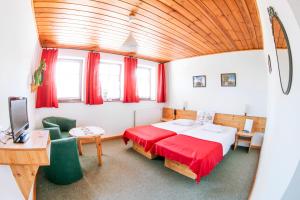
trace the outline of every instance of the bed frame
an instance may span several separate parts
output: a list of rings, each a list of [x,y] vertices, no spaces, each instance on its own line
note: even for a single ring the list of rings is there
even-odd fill
[[[164,162],[165,167],[166,167],[179,173],[194,180],[195,180],[197,176],[194,172],[190,170],[188,166],[180,163],[179,162],[167,159],[165,159],[165,164]]]
[[[264,117],[248,116],[239,115],[227,114],[216,113],[214,119],[214,124],[233,127],[237,128],[238,132],[244,129],[245,120],[247,119],[251,119],[253,120],[253,124],[252,131],[255,132],[265,132],[266,122],[266,118]],[[166,167],[181,174],[194,180],[195,180],[197,176],[192,170],[191,171],[187,165],[179,163],[179,162],[165,158],[165,167]],[[176,115],[175,118],[178,119],[190,119],[195,120],[197,116],[197,112],[196,111],[188,110],[177,110],[175,111]]]
[[[266,122],[266,117],[247,116],[230,114],[226,114],[216,113],[214,119],[214,124],[216,124],[226,126],[235,127],[239,131],[243,130],[246,118],[247,119],[252,119],[253,121],[253,126],[252,131],[255,132],[265,132]],[[196,174],[190,170],[188,166],[180,163],[176,161],[165,159],[165,167],[166,167],[179,173],[192,179],[196,179]],[[175,119],[190,119],[195,120],[197,117],[197,111],[189,110],[177,110],[179,109],[175,110]],[[144,148],[138,144],[134,142],[132,147],[135,151],[148,158],[149,159],[153,159],[157,157],[157,156],[153,154],[149,151],[145,152]]]
[[[134,150],[144,156],[148,158],[149,159],[153,159],[157,157],[156,155],[151,153],[150,151],[146,152],[145,151],[144,147],[143,147],[140,145],[134,142],[132,144],[133,151]]]

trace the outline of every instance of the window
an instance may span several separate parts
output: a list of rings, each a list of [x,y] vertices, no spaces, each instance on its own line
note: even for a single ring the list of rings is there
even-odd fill
[[[102,96],[105,101],[120,100],[121,94],[121,64],[109,63],[105,62],[101,62],[100,65],[100,77],[102,93]]]
[[[151,79],[152,72],[152,68],[148,67],[138,66],[137,71],[137,84],[139,97],[142,99],[151,99],[151,93],[152,77]]]
[[[59,58],[56,65],[56,78],[57,96],[58,100],[81,100],[82,86],[82,70],[83,60],[81,59],[77,59]]]

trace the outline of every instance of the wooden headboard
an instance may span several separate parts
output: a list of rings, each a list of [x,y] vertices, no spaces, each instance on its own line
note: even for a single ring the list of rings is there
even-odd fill
[[[164,107],[162,111],[162,118],[164,119],[168,119],[172,120],[175,119],[175,109]]]
[[[197,112],[196,111],[188,110],[180,110],[176,109],[175,112],[175,119],[189,119],[196,120],[197,116]]]
[[[265,132],[266,123],[266,119],[265,117],[247,116],[240,115],[226,114],[216,113],[214,119],[214,124],[216,124],[226,126],[234,127],[238,129],[238,131],[240,131],[244,129],[245,120],[248,119],[252,119],[253,121],[253,126],[252,131],[255,132]],[[188,110],[177,110],[176,108],[175,113],[175,119],[190,119],[195,120],[197,117],[197,113],[196,111]]]
[[[246,116],[241,115],[225,114],[216,113],[214,119],[214,124],[217,124],[227,126],[234,127],[238,129],[238,131],[240,131],[244,129],[245,120],[248,119],[252,119],[253,121],[252,133],[253,132],[265,132],[266,122],[266,118],[264,117]]]

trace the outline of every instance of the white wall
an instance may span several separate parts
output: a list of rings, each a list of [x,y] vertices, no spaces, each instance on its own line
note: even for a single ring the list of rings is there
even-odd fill
[[[137,125],[151,123],[159,121],[161,116],[160,108],[164,106],[164,104],[159,104],[154,101],[142,101],[139,103],[135,103],[125,104],[121,102],[105,102],[101,105],[86,105],[83,103],[60,103],[58,108],[46,108],[36,109],[35,114],[35,121],[38,128],[42,126],[41,122],[44,117],[51,116],[62,116],[72,118],[77,120],[77,126],[91,125],[103,127],[107,134],[117,134],[123,132],[127,128],[133,126],[134,122],[134,111],[138,110],[140,114],[142,112],[146,114],[144,116],[138,115]],[[64,49],[59,49],[59,56],[64,57],[68,56],[73,57],[78,57],[87,58],[87,51]],[[123,56],[104,53],[100,53],[100,59],[102,60],[115,61],[113,62],[123,63]],[[158,64],[159,63],[139,59],[137,64],[152,66],[157,68]]]
[[[273,72],[268,77],[268,115],[268,123],[265,135],[264,143],[261,152],[258,170],[254,187],[252,192],[251,199],[259,200],[270,199],[276,200],[281,198],[288,186],[295,172],[298,163],[300,159],[300,149],[299,118],[300,108],[299,104],[300,96],[300,57],[298,56],[300,52],[300,29],[297,20],[300,21],[299,10],[295,9],[300,7],[300,2],[295,0],[290,0],[290,6],[288,1],[268,0],[260,1],[258,4],[263,30],[265,53],[265,59],[269,53],[272,60]],[[267,6],[273,6],[280,17],[288,34],[293,58],[294,73],[291,91],[288,96],[282,94],[278,73],[278,69],[275,50],[272,36],[271,27],[267,12]],[[292,11],[298,12],[296,15],[297,21]]]
[[[167,67],[168,71],[168,105],[172,107],[182,108],[185,101],[188,102],[188,108],[193,110],[204,109],[213,110],[220,113],[239,114],[244,114],[245,103],[249,105],[248,115],[262,116],[266,116],[267,82],[267,68],[265,64],[263,51],[245,51],[243,52],[236,52],[190,58],[175,61],[168,63]],[[221,73],[236,73],[237,79],[237,87],[221,87]],[[204,88],[193,88],[193,82],[192,77],[198,75],[206,75],[207,86]]]
[[[8,100],[8,96],[27,96],[29,101],[29,118],[31,127],[34,127],[34,119],[33,103],[34,95],[30,94],[31,72],[37,65],[40,53],[40,49],[31,6],[31,0],[25,0],[21,1],[17,0],[12,0],[8,1],[0,1],[0,25],[1,29],[0,34],[0,86],[0,125],[5,129],[9,127]],[[7,200],[17,200],[22,199],[22,195],[16,184],[9,167],[5,166],[0,166],[0,198]]]

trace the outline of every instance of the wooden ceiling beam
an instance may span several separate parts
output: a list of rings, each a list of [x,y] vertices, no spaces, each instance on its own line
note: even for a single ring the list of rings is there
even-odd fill
[[[232,37],[228,32],[228,30],[232,29],[230,25],[230,28],[225,28],[225,23],[229,25],[227,18],[223,15],[222,15],[218,18],[214,13],[212,10],[213,7],[210,7],[202,1],[197,1],[197,4],[194,5],[200,5],[196,7],[198,8],[198,9],[205,14],[205,16],[211,21],[212,25],[213,23],[218,30],[222,35],[224,39],[225,37],[226,43],[230,46],[228,46],[230,51],[232,51],[232,49],[239,49],[237,45],[234,41]],[[222,21],[218,20],[222,17]],[[211,5],[213,3],[212,1]],[[234,31],[233,34],[235,34]],[[207,2],[206,0],[205,2]]]
[[[168,59],[163,58],[159,57],[153,57],[137,54],[133,55],[133,54],[128,52],[118,51],[112,49],[106,48],[107,49],[101,48],[96,44],[83,45],[82,43],[78,43],[78,45],[61,44],[59,43],[52,42],[48,41],[50,42],[45,43],[43,47],[44,48],[51,48],[70,49],[80,50],[93,51],[97,51],[105,53],[109,53],[114,54],[126,56],[134,56],[140,59],[143,59],[155,62],[163,63],[168,62],[172,60],[172,58]]]
[[[147,58],[151,60],[158,60],[162,62],[189,57],[234,51],[257,49],[261,49],[263,45],[260,21],[255,0],[33,0],[33,3],[40,41],[43,47],[70,48],[90,50],[98,50],[117,53],[123,55],[129,55],[130,53],[122,51],[121,46],[131,31],[138,42],[139,48],[136,56]],[[282,38],[278,32],[278,45],[284,45]],[[132,14],[135,16],[133,21],[129,22],[128,16]]]
[[[37,12],[49,12],[49,11],[57,13],[63,13],[97,18],[100,14],[105,17],[113,18],[121,20],[128,22],[128,17],[130,10],[122,9],[116,6],[111,5],[98,2],[101,6],[99,5],[95,7],[88,5],[75,4],[72,0],[57,0],[54,2],[38,2],[34,4],[36,8]],[[183,37],[189,34],[186,29],[183,29],[183,27],[177,26],[161,18],[151,15],[152,18],[146,17],[144,15],[137,13],[135,17],[134,23],[140,24],[141,25],[148,24],[148,26],[155,27],[159,30],[162,29],[180,37]],[[210,49],[208,45],[203,38],[190,35],[188,39],[192,44],[198,44],[198,46],[196,47],[199,52],[210,51]],[[92,2],[87,0],[86,2]],[[67,3],[60,3],[65,2]]]
[[[175,40],[185,44],[186,45],[190,48],[194,49],[198,54],[202,54],[205,53],[205,50],[198,46],[195,46],[195,43],[194,43],[187,38],[186,38],[182,35],[178,36],[177,34],[171,34],[171,30],[168,30],[169,32],[166,31],[158,28],[154,26],[150,26],[149,24],[148,29],[149,29],[153,31],[157,31],[158,33],[162,33],[161,32],[165,35],[167,35]],[[87,16],[71,14],[67,14],[62,10],[57,10],[59,11],[51,14],[46,13],[45,9],[42,11],[39,10],[41,9],[35,9],[37,10],[36,14],[37,18],[42,17],[49,17],[50,15],[53,17],[57,17],[64,18],[65,16],[69,16],[73,18],[73,19],[82,20],[82,19],[89,20],[93,20],[102,19],[98,17],[100,16]],[[107,21],[118,22],[119,24],[120,20],[115,18],[107,17],[106,19]],[[137,25],[137,27],[143,26],[141,22],[136,21],[131,25]],[[123,21],[123,23],[127,23],[125,22]]]
[[[48,40],[53,40],[60,38],[66,38],[68,37],[74,41],[79,38],[83,38],[88,41],[98,41],[100,46],[101,46],[102,42],[108,41],[114,41],[115,45],[116,45],[115,48],[120,48],[127,36],[123,37],[118,36],[120,35],[114,35],[116,36],[112,39],[109,38],[110,34],[94,35],[81,33],[74,31],[68,31],[56,30],[54,31],[45,31],[41,33],[40,34],[41,37],[48,37]],[[140,48],[144,49],[144,46],[149,49],[157,50],[157,46],[147,43],[146,41],[144,42],[140,40],[136,40],[141,44],[138,48],[140,49]],[[168,48],[159,48],[161,52],[173,54],[178,54],[178,52],[172,50],[172,46]],[[190,54],[182,54],[182,56],[187,56]]]
[[[78,18],[72,19],[71,16],[67,15],[58,15],[60,16],[47,14],[47,17],[43,17],[45,13],[43,13],[41,17],[39,13],[38,16],[40,17],[36,17],[37,21],[37,23],[42,22],[62,23],[73,24],[82,24],[93,27],[98,27],[101,25],[105,26],[109,26],[124,30],[124,29],[148,36],[158,40],[162,40],[161,43],[164,44],[168,43],[176,45],[176,48],[190,52],[197,55],[199,52],[189,47],[166,35],[158,34],[158,33],[148,29],[143,29],[140,27],[137,28],[135,24],[128,26],[110,21],[102,20],[98,20],[95,22],[91,22],[90,23],[89,18]]]
[[[129,32],[131,32],[137,37],[151,43],[156,45],[159,47],[163,48],[172,46],[172,48],[176,48],[176,51],[181,53],[184,54],[193,54],[193,51],[188,51],[190,50],[185,48],[185,49],[173,42],[169,42],[169,41],[159,37],[152,35],[143,34],[142,32],[135,30],[137,29],[127,28],[128,29],[119,28],[112,26],[102,26],[101,24],[97,24],[92,26],[84,24],[85,23],[79,24],[75,23],[55,22],[48,22],[50,21],[43,22],[37,21],[37,23],[40,28],[39,32],[42,33],[46,27],[56,28],[60,28],[70,30],[74,29],[75,30],[80,30],[86,32],[90,32],[94,34],[96,34],[102,30],[106,31],[110,31],[114,33],[120,33],[125,34],[128,36]],[[196,53],[193,55],[197,55]]]
[[[245,22],[248,28],[249,33],[251,38],[252,43],[254,47],[254,48],[258,48],[258,43],[256,34],[255,30],[250,13],[246,2],[244,1],[246,0],[236,0],[236,2],[240,9],[243,16]]]

